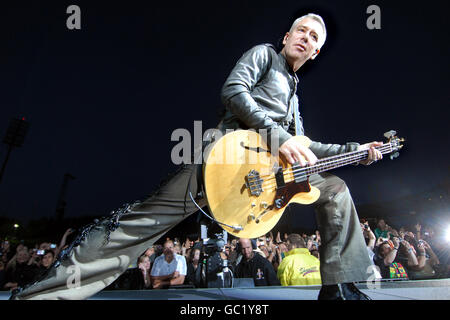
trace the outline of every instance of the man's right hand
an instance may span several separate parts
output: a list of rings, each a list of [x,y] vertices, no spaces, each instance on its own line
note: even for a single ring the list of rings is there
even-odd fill
[[[318,159],[310,149],[304,146],[292,137],[286,141],[280,146],[279,151],[286,159],[291,165],[298,162],[302,168],[308,164],[313,165],[316,163]]]

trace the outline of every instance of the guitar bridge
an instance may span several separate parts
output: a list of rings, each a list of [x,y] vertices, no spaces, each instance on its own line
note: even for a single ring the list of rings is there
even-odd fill
[[[251,170],[247,176],[246,177],[246,185],[249,190],[251,194],[251,195],[258,196],[264,191],[262,187],[262,185],[263,179],[261,179],[259,174],[260,173],[255,170]]]

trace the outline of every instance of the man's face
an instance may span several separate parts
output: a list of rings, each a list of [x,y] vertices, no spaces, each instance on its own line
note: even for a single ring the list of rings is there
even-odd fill
[[[172,251],[173,253],[174,249],[174,244],[171,242],[166,242],[164,245],[164,252],[166,252],[168,250]]]
[[[245,259],[248,260],[252,258],[253,256],[253,249],[251,243],[252,242],[248,239],[241,239],[240,241],[241,247],[241,251]]]
[[[284,47],[282,51],[284,51],[288,61],[292,60],[306,62],[308,59],[315,58],[318,47],[320,42],[323,41],[324,33],[321,24],[317,21],[308,17],[301,20],[294,28],[291,32],[286,33],[283,42]]]
[[[167,261],[169,262],[173,259],[174,251],[174,244],[171,242],[167,242],[164,244],[163,251],[163,252]]]

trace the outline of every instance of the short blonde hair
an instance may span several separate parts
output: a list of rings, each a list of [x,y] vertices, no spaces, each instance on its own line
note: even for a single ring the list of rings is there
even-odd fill
[[[318,22],[322,26],[323,32],[323,39],[319,37],[318,48],[319,49],[322,47],[325,42],[327,34],[326,27],[324,21],[322,17],[316,14],[311,13],[307,13],[309,14],[300,17],[295,20],[292,25],[289,31],[291,33],[295,28],[299,22],[306,18],[310,18]]]

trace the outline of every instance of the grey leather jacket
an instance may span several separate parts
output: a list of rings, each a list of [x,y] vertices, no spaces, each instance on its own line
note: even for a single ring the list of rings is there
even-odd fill
[[[291,68],[282,54],[276,52],[273,46],[269,44],[262,44],[254,47],[243,54],[224,83],[221,93],[221,99],[227,111],[217,128],[225,133],[226,129],[267,129],[267,142],[270,148],[271,136],[277,131],[279,147],[295,134],[294,108],[299,108],[298,98],[296,94],[298,78]],[[319,158],[325,157],[356,150],[359,144],[351,142],[344,145],[332,144],[323,144],[319,142],[313,141],[310,146],[311,151]],[[300,116],[299,122],[300,126],[298,132],[304,135],[303,122]]]

